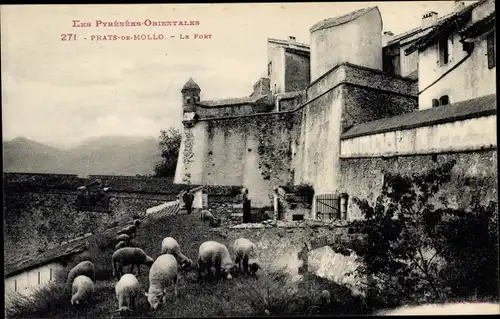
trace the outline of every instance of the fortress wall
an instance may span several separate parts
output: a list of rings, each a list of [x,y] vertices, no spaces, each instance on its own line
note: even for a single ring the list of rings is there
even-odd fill
[[[290,141],[295,140],[299,128],[294,122],[296,117],[292,114],[280,113],[272,113],[253,116],[201,120],[196,123],[197,135],[205,144],[198,149],[204,149],[198,153],[199,159],[199,168],[192,168],[198,173],[191,176],[197,176],[191,182],[212,185],[242,185],[249,189],[250,198],[253,206],[259,207],[272,205],[272,190],[277,186],[291,182],[291,174],[290,165],[292,157]],[[198,139],[193,142],[202,144]]]
[[[478,191],[481,195],[481,201],[484,205],[490,201],[498,201],[497,162],[497,154],[496,150],[491,150],[456,153],[442,153],[404,156],[344,158],[340,160],[342,190],[349,194],[348,207],[348,219],[356,219],[361,217],[359,209],[353,204],[352,197],[356,197],[369,200],[370,205],[374,203],[382,188],[384,176],[384,172],[409,174],[416,173],[421,173],[451,160],[456,160],[456,164],[452,171],[451,181],[435,196],[436,200],[443,194],[449,202],[450,207],[467,207],[474,191]]]

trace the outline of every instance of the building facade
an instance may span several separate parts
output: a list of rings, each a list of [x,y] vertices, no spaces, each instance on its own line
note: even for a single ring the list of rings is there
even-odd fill
[[[496,115],[495,64],[487,52],[495,52],[495,44],[490,35],[495,33],[494,20],[494,1],[483,0],[470,4],[455,3],[455,11],[441,18],[434,13],[424,13],[421,27],[395,36],[382,30],[382,18],[377,7],[366,8],[342,16],[321,21],[310,28],[311,38],[308,83],[285,76],[290,68],[305,73],[304,61],[293,66],[286,63],[285,51],[291,41],[268,40],[268,79],[260,79],[249,98],[199,102],[201,89],[190,78],[183,90],[184,125],[175,182],[202,185],[241,185],[249,190],[249,196],[255,206],[270,206],[273,202],[275,188],[287,185],[311,184],[318,199],[341,193],[373,200],[382,185],[384,171],[409,172],[413,166],[422,170],[433,167],[441,158],[456,157],[462,161],[457,167],[455,184],[469,174],[496,179],[496,166],[490,166],[496,159]],[[489,183],[483,199],[487,200],[496,195],[497,186]],[[458,199],[456,205],[466,205],[460,199],[465,191],[458,186],[450,196]],[[359,217],[351,202],[347,199],[347,219]],[[317,206],[314,201],[311,215],[304,218],[316,218]],[[466,165],[467,160],[474,162],[474,170]]]

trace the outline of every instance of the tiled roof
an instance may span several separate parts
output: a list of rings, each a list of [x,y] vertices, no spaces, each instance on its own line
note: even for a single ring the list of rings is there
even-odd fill
[[[258,102],[266,102],[265,96],[256,96],[252,97],[232,98],[227,99],[215,100],[201,101],[196,104],[199,105],[203,107],[219,107],[236,105],[243,104],[254,104]]]
[[[429,125],[434,125],[458,120],[490,115],[496,114],[496,94],[494,94],[459,102],[452,104],[419,111],[413,112],[356,125],[341,135],[342,139],[387,132],[397,130],[409,129]]]
[[[363,8],[349,13],[345,15],[331,18],[323,20],[315,24],[311,27],[309,31],[312,32],[331,27],[337,26],[342,24],[347,23],[358,18],[375,9],[379,8],[375,6],[373,7]]]
[[[409,47],[405,51],[405,55],[408,55],[417,50],[426,48],[433,43],[439,38],[445,34],[449,34],[451,32],[460,30],[464,26],[470,21],[471,15],[472,10],[479,5],[485,1],[479,1],[466,7],[460,11],[452,13],[449,17],[440,21],[432,28],[430,32],[419,38]]]
[[[487,28],[495,24],[495,11],[484,17],[484,18],[474,22],[471,21],[459,31],[460,34],[465,37],[473,37],[479,34]]]
[[[43,253],[16,261],[10,264],[6,264],[4,268],[4,276],[7,277],[32,268],[43,265],[56,260],[75,254],[82,252],[88,249],[88,239],[91,234],[87,234],[86,236],[78,238],[70,242],[63,243],[63,244],[43,252]]]
[[[145,219],[152,218],[160,218],[166,216],[176,215],[179,214],[180,210],[180,202],[178,201],[174,201],[170,202],[157,206],[159,208],[155,211],[155,207],[149,208],[152,211],[146,215]]]

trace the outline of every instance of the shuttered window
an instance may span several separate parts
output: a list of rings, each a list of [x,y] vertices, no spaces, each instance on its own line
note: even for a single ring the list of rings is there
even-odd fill
[[[495,53],[496,49],[495,36],[495,31],[491,32],[487,35],[487,50],[488,64],[488,68],[490,69],[496,66],[496,60]]]

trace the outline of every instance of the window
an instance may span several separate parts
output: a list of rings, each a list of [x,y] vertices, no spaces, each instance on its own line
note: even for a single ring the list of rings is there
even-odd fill
[[[50,268],[49,271],[49,281],[52,281],[52,268]]]
[[[268,67],[268,76],[271,76],[272,70],[272,62],[269,62]]]
[[[448,105],[449,103],[449,97],[446,95],[443,96],[439,99],[440,103],[440,105]]]
[[[17,292],[17,280],[15,280],[14,283],[14,291]]]
[[[40,271],[38,271],[38,286],[41,282],[41,280]]]
[[[438,107],[439,105],[439,101],[436,99],[432,99],[432,107]]]
[[[488,64],[488,68],[491,69],[496,66],[496,59],[495,55],[496,47],[495,35],[495,31],[493,31],[488,34],[486,38],[487,40],[487,52]]]
[[[199,102],[200,101],[200,97],[199,96],[195,96],[195,102]]]
[[[186,97],[186,103],[190,103],[191,102],[191,98],[190,97]]]
[[[449,52],[448,51],[448,38],[446,37],[441,39],[440,39],[438,43],[439,57],[439,65],[442,66],[447,65],[448,63]]]

